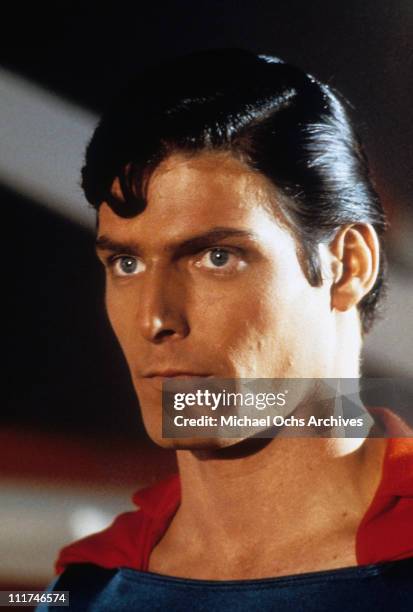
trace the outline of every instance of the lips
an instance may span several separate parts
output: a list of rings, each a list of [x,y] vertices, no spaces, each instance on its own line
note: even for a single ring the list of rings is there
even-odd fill
[[[169,370],[157,371],[144,375],[144,378],[156,378],[160,377],[165,378],[172,378],[195,377],[206,377],[211,375],[209,374],[201,373],[197,372],[171,369]]]
[[[212,377],[212,375],[208,373],[204,373],[181,369],[177,369],[167,368],[169,369],[155,370],[151,370],[140,376],[141,380],[145,380],[153,387],[159,390],[162,390],[164,382],[170,380],[186,379],[203,378],[203,379]]]

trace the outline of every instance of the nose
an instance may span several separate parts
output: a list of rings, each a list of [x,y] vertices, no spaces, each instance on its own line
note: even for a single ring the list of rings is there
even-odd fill
[[[181,339],[187,336],[190,330],[185,310],[185,288],[176,275],[171,271],[152,270],[147,272],[142,282],[139,303],[139,310],[138,317],[141,334],[147,341],[157,344],[167,341]]]

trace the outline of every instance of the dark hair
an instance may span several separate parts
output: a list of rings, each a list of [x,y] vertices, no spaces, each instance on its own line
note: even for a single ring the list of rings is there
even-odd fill
[[[305,259],[303,270],[310,284],[317,287],[322,284],[321,267],[317,247],[318,243],[331,241],[338,229],[345,224],[371,223],[377,232],[381,243],[386,224],[383,209],[371,182],[367,162],[360,142],[351,125],[344,103],[329,87],[297,68],[272,57],[254,54],[246,50],[226,49],[195,53],[142,74],[127,87],[103,116],[87,149],[85,166],[82,170],[82,185],[87,199],[96,209],[106,200],[117,214],[126,217],[134,216],[145,206],[143,184],[144,173],[152,169],[173,152],[196,153],[203,150],[229,151],[268,178],[278,190],[287,195],[279,204],[282,214],[292,228]],[[385,260],[382,255],[378,277],[374,286],[358,305],[363,333],[370,329],[384,285]],[[120,182],[123,198],[116,198],[111,192],[112,183],[117,176]]]

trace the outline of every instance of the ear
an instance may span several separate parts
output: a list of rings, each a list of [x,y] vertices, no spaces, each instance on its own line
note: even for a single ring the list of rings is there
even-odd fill
[[[331,288],[331,307],[339,311],[346,311],[358,304],[361,300],[372,288],[377,278],[379,266],[379,243],[377,234],[372,225],[368,224],[356,224],[341,228],[330,245],[330,250],[334,257],[333,266],[335,279]]]

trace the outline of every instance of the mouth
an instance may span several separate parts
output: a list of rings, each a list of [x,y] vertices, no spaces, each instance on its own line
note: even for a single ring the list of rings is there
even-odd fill
[[[207,373],[202,373],[190,371],[186,371],[173,369],[165,369],[167,370],[149,372],[149,373],[143,376],[143,378],[189,378],[200,377],[205,378],[213,376]]]
[[[140,381],[145,381],[150,387],[160,391],[163,391],[163,384],[168,381],[175,380],[181,380],[204,379],[211,378],[214,376],[208,373],[204,373],[186,370],[170,369],[166,369],[160,370],[149,371],[140,377]]]

